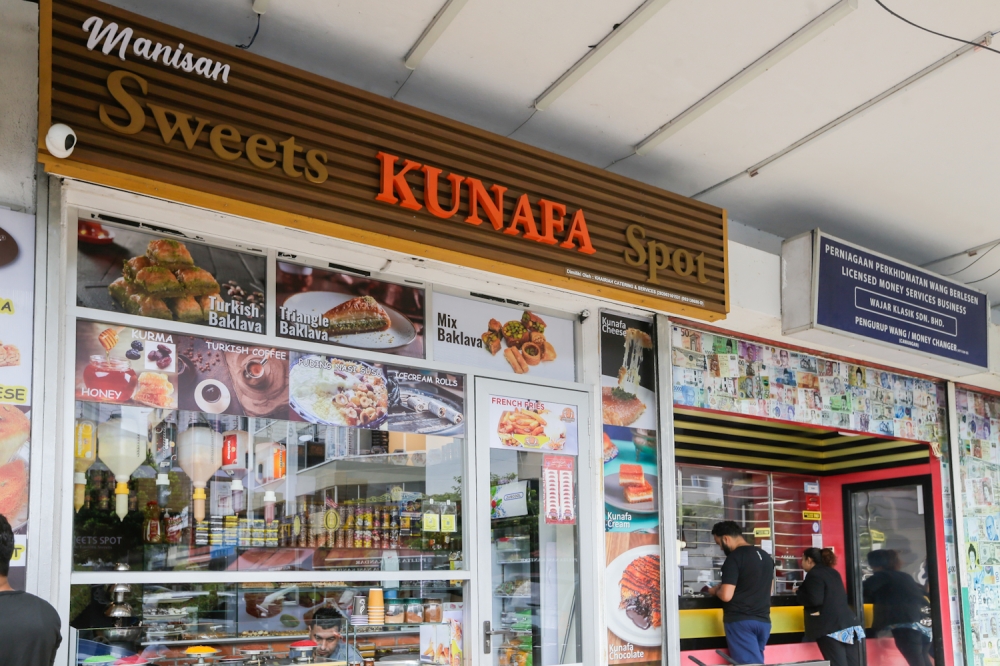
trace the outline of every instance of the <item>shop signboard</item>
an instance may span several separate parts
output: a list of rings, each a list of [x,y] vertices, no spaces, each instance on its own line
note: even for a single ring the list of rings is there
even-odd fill
[[[175,233],[165,234],[144,230],[139,222],[132,228],[108,223],[98,218],[78,221],[77,245],[77,305],[97,310],[124,313],[148,318],[183,322],[215,328],[263,335],[266,331],[266,257],[204,244]]]
[[[79,320],[77,326],[75,395],[80,401],[163,409],[264,418],[428,435],[455,436],[465,432],[464,375],[333,356],[238,343],[141,328]]]
[[[15,550],[8,579],[13,588],[23,590],[26,582],[27,533],[29,514],[29,470],[31,446],[34,277],[35,269],[35,216],[0,208],[0,513],[8,519],[15,533]]]
[[[434,355],[437,360],[453,362],[496,371],[526,374],[531,377],[569,381],[575,381],[575,323],[572,319],[539,313],[526,306],[516,307],[478,299],[462,297],[435,291],[433,307],[437,333],[434,343]]]
[[[357,272],[333,271],[278,260],[276,268],[277,337],[351,347],[418,358],[424,358],[425,312],[425,292],[424,288],[374,279]]]
[[[95,0],[45,0],[40,11],[39,158],[51,172],[406,253],[707,320],[723,319],[728,311],[727,221],[722,209],[498,136],[211,40]],[[69,157],[57,159],[44,147],[46,134],[55,122],[69,125],[79,138]]]
[[[845,344],[848,339],[857,354],[857,340],[892,348],[898,353],[919,355],[934,360],[938,369],[959,370],[958,374],[971,374],[988,368],[988,346],[989,302],[986,294],[939,275],[815,231],[783,243],[782,292],[783,333],[821,342]]]
[[[601,310],[600,322],[605,520],[605,544],[608,567],[606,572],[609,664],[660,662],[662,649],[660,537],[657,416],[655,357],[655,326],[651,319],[631,317]]]

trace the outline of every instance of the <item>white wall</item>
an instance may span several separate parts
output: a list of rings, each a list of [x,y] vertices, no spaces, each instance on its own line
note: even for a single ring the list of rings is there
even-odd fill
[[[0,92],[0,206],[30,213],[35,213],[35,180],[37,133],[38,49],[38,5],[24,0],[0,0]]]

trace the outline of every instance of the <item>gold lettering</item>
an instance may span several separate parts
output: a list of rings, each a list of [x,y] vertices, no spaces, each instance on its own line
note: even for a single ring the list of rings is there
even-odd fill
[[[655,284],[659,284],[657,277],[658,271],[667,269],[670,265],[671,252],[667,246],[656,241],[651,240],[647,243],[649,258],[649,264],[648,281]],[[659,260],[656,258],[659,254]]]
[[[328,171],[326,165],[327,159],[327,154],[323,151],[313,149],[306,152],[306,159],[307,167],[305,171],[306,179],[315,184],[319,184],[325,182],[328,178]]]
[[[627,264],[633,266],[641,266],[645,264],[647,259],[647,253],[643,243],[645,236],[645,232],[644,228],[636,224],[631,224],[626,229],[625,233],[628,244],[635,253],[634,257],[627,248],[624,252],[624,259]]]
[[[708,280],[705,274],[705,255],[703,251],[695,258],[695,262],[697,269],[697,279],[699,283],[705,284]]]
[[[262,149],[271,152],[276,151],[276,144],[271,138],[263,134],[254,134],[247,139],[246,146],[246,152],[248,160],[255,166],[261,169],[267,170],[275,166],[277,162],[273,159],[267,159],[260,156],[258,151]]]
[[[689,276],[695,271],[695,265],[693,259],[688,251],[683,249],[677,249],[673,254],[672,266],[675,272],[682,276]]]
[[[130,121],[127,125],[119,125],[112,120],[103,104],[99,106],[99,119],[105,126],[114,131],[128,135],[136,134],[143,129],[145,122],[145,114],[139,102],[128,92],[123,88],[123,79],[129,78],[135,81],[139,86],[144,96],[148,91],[147,81],[142,77],[136,74],[122,70],[116,70],[109,75],[107,81],[107,88],[111,95],[129,115]]]
[[[237,160],[244,153],[240,150],[233,150],[226,147],[222,141],[242,142],[242,138],[238,130],[231,125],[225,124],[214,126],[210,133],[209,143],[214,153],[222,159],[229,161]]]
[[[302,175],[301,171],[296,170],[294,164],[295,154],[303,151],[302,147],[296,145],[294,136],[291,136],[287,139],[279,143],[283,148],[282,161],[282,167],[285,174],[291,177],[297,178]]]
[[[195,117],[197,124],[193,131],[190,124],[191,115],[162,107],[154,104],[148,103],[165,144],[170,144],[179,129],[186,147],[192,150],[203,129],[212,121]],[[168,114],[174,118],[174,124],[169,121]]]

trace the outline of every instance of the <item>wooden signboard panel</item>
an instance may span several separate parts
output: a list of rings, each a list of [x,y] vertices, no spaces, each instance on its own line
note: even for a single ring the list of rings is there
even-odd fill
[[[728,310],[726,211],[245,52],[93,0],[41,0],[39,156],[48,171],[201,206],[657,309],[712,320],[723,318]],[[78,142],[70,158],[58,159],[45,150],[45,136],[52,123],[65,123],[77,133]]]

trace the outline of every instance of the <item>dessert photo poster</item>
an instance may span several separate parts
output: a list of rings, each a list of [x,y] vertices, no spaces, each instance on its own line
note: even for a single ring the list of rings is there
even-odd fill
[[[661,586],[662,573],[660,559],[658,453],[654,321],[636,318],[601,311],[601,364],[605,517],[605,541],[607,569],[608,664],[660,662],[662,647]]]
[[[436,324],[436,337],[434,341],[434,358],[501,372],[511,372],[541,378],[575,381],[574,320],[547,314],[543,315],[524,307],[518,308],[435,291],[433,303],[433,320]]]
[[[351,273],[333,271],[279,261],[276,268],[277,333],[279,337],[351,347],[416,358],[425,358],[425,292],[423,288],[382,281]]]
[[[9,574],[9,582],[14,589],[24,590],[26,577],[31,419],[31,396],[35,250],[35,216],[0,208],[0,512],[10,522],[15,534],[15,549]]]
[[[80,220],[78,224],[77,285],[77,305],[89,308],[203,325],[214,328],[261,334],[265,334],[266,257],[219,248],[177,237],[102,224],[96,221]]]

